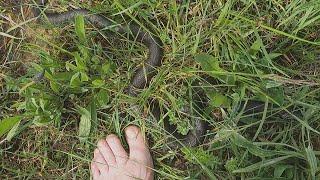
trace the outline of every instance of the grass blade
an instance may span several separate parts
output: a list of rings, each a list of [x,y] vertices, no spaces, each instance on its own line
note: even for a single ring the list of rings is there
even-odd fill
[[[23,38],[18,38],[6,33],[2,32],[0,32],[0,36],[2,36],[14,39],[21,39]]]
[[[314,45],[320,45],[320,42],[314,42],[298,37],[293,35],[276,29],[268,26],[267,25],[259,24],[259,26],[263,28],[278,34],[285,36],[289,38],[303,42]],[[247,18],[234,13],[231,13],[235,16],[245,21],[254,25],[254,24],[258,24],[256,22],[252,20]]]
[[[260,162],[254,164],[247,167],[232,171],[234,172],[232,173],[245,173],[250,172],[273,165],[278,163],[291,157],[293,156],[289,155],[288,156],[284,156],[272,159],[260,161]]]

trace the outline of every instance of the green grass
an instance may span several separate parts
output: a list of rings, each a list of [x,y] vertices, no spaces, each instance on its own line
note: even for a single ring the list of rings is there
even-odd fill
[[[226,0],[164,1],[146,1],[121,0],[82,3],[77,1],[54,0],[49,6],[48,10],[64,12],[70,5],[89,9],[94,13],[102,14],[120,23],[133,22],[154,33],[163,41],[165,53],[163,64],[149,86],[137,98],[129,97],[124,93],[136,68],[148,55],[144,46],[121,35],[121,41],[107,29],[97,29],[87,22],[83,23],[80,16],[75,23],[57,28],[47,23],[40,24],[31,19],[29,8],[35,4],[23,2],[21,8],[12,8],[15,4],[9,1],[0,2],[0,59],[0,179],[50,179],[88,179],[90,175],[89,163],[97,140],[112,132],[123,137],[123,129],[130,124],[139,125],[147,136],[154,160],[157,179],[320,179],[320,173],[320,80],[320,5],[319,0],[270,0],[262,1],[254,0],[246,1]],[[194,103],[188,92],[195,82],[199,82],[197,86],[204,89],[209,100],[206,115],[201,117],[210,124],[204,143],[193,148],[170,149],[167,144],[170,135],[163,128],[163,118],[169,118],[172,123],[176,123],[180,132],[185,133],[192,127],[192,122],[183,116],[182,108]],[[263,112],[252,114],[243,113],[239,107],[240,103],[248,100],[258,100],[265,103]],[[150,99],[157,100],[165,112],[158,122],[148,116]],[[38,82],[33,77],[45,70],[44,79]],[[129,106],[135,102],[144,113],[138,113]],[[125,118],[121,117],[123,113],[130,114]],[[213,78],[216,82],[207,80]]]

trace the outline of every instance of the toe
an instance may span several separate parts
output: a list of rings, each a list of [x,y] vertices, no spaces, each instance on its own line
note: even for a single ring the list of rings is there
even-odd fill
[[[113,153],[107,142],[104,140],[100,140],[98,143],[98,148],[101,154],[107,163],[110,167],[115,167],[116,165],[115,155]]]
[[[100,173],[99,169],[94,161],[92,162],[91,163],[91,171],[93,179],[93,180],[97,180],[99,178],[100,174]]]
[[[130,126],[125,129],[126,137],[129,147],[130,151],[130,155],[129,159],[133,159],[138,160],[136,161],[146,164],[144,165],[152,166],[152,161],[150,153],[145,141],[139,128],[135,126]]]
[[[92,169],[93,175],[100,174],[104,174],[108,172],[109,170],[108,164],[107,163],[103,156],[99,150],[100,149],[95,149],[94,154],[94,158],[92,163],[93,165]]]
[[[126,163],[128,159],[128,157],[127,153],[123,147],[121,143],[119,138],[116,135],[112,134],[108,136],[107,136],[106,140],[114,155],[116,160],[116,163],[121,165]]]

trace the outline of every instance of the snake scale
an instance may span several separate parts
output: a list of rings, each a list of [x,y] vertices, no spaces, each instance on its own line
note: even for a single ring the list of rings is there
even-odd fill
[[[132,34],[136,41],[140,42],[146,46],[149,50],[149,54],[147,60],[145,60],[142,66],[138,67],[132,79],[127,91],[128,95],[134,97],[138,95],[138,89],[143,89],[147,87],[150,80],[155,74],[156,68],[161,66],[162,62],[163,54],[162,44],[161,40],[157,37],[148,32],[143,31],[141,26],[135,25],[117,25],[113,30],[117,33],[121,34],[128,33]],[[91,23],[98,28],[102,28],[109,27],[115,24],[111,21],[103,16],[91,13],[85,9],[73,9],[63,13],[45,12],[46,0],[42,0],[37,2],[37,6],[33,8],[33,12],[36,17],[40,17],[39,20],[45,20],[49,21],[52,25],[62,25],[68,22],[73,22],[74,18],[79,15],[83,15],[85,19]],[[194,123],[195,127],[186,134],[188,135],[182,135],[176,132],[176,127],[168,122],[168,120],[164,120],[165,127],[166,131],[174,136],[173,141],[168,146],[176,148],[183,146],[195,146],[202,142],[204,135],[206,132],[207,126],[206,122],[199,118],[195,118]],[[152,110],[153,116],[158,119],[160,114],[160,110],[159,106],[153,106]]]

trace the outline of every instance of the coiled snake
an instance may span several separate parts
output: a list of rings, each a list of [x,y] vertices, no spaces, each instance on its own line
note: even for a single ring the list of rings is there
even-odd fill
[[[147,59],[142,66],[137,69],[128,88],[128,95],[133,96],[138,96],[138,89],[142,89],[146,87],[153,76],[154,76],[156,68],[161,66],[162,62],[163,54],[162,44],[161,40],[157,37],[148,32],[143,31],[142,28],[137,25],[119,25],[114,28],[114,31],[121,34],[126,33],[132,33],[136,40],[144,44],[149,50],[149,54]],[[114,23],[106,18],[100,15],[92,14],[87,10],[83,9],[76,9],[61,13],[52,13],[44,12],[46,1],[42,0],[43,1],[38,2],[38,6],[33,9],[34,15],[42,19],[47,20],[51,23],[55,25],[59,25],[63,24],[67,22],[71,22],[78,15],[83,15],[87,21],[91,22],[95,26],[99,28],[103,28],[114,25]],[[164,121],[165,125],[165,129],[175,137],[174,139],[180,141],[176,141],[169,144],[169,146],[174,147],[181,147],[182,145],[189,146],[196,146],[201,142],[206,131],[206,123],[200,118],[194,118],[194,124],[195,126],[192,131],[191,129],[186,136],[180,134],[176,132],[176,128],[172,125],[166,120]],[[160,110],[157,105],[153,106],[152,110],[154,117],[159,118]]]

